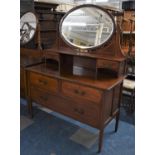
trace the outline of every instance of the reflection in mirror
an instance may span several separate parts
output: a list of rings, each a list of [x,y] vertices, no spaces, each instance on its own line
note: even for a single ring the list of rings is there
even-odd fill
[[[82,49],[89,49],[97,47],[108,41],[112,35],[114,31],[114,22],[112,17],[105,11],[97,7],[91,6],[86,6],[79,8],[72,11],[66,16],[62,22],[62,25],[60,25],[62,36],[65,40],[68,43],[75,47]]]
[[[37,23],[37,19],[34,13],[30,12],[25,13],[21,18],[20,21],[20,44],[23,45],[29,42],[33,37],[36,31]]]

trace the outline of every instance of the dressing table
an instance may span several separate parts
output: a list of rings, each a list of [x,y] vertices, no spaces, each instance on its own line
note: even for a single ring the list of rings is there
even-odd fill
[[[33,116],[33,108],[32,103],[33,101],[45,107],[96,128],[99,129],[99,139],[98,152],[101,152],[104,133],[104,129],[109,122],[113,119],[116,118],[115,131],[117,131],[118,127],[120,108],[120,104],[122,89],[122,83],[126,73],[126,61],[120,49],[120,29],[117,22],[111,14],[104,8],[89,4],[72,8],[62,19],[59,28],[60,35],[57,42],[57,45],[50,49],[42,50],[44,61],[43,63],[26,68],[27,98],[30,115]]]

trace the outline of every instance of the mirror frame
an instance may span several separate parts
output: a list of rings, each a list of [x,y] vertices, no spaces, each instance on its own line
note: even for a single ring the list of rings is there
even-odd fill
[[[84,5],[80,5],[78,6],[73,8],[64,15],[60,22],[59,27],[59,31],[60,35],[63,40],[67,45],[76,49],[85,50],[93,50],[98,48],[106,44],[107,44],[108,41],[111,40],[112,36],[113,38],[114,33],[116,30],[116,26],[115,21],[113,15],[109,13],[107,9],[99,6],[98,5],[88,4],[82,4]],[[110,37],[104,42],[96,46],[84,48],[81,48],[72,44],[69,43],[62,34],[62,26],[63,22],[68,15],[74,11],[80,9],[80,8],[84,8],[85,7],[93,7],[97,9],[99,9],[104,12],[108,14],[112,20],[113,24],[114,27]]]
[[[34,15],[36,19],[36,27],[35,31],[33,35],[29,41],[25,43],[21,43],[20,41],[20,45],[23,46],[29,43],[34,37],[37,31],[39,21],[36,14],[34,12],[30,11],[26,12],[20,17],[20,21],[21,19],[25,14],[30,13],[34,14]]]

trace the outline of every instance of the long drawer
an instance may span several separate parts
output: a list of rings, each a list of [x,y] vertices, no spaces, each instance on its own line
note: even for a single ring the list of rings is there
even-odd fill
[[[102,92],[99,90],[92,88],[76,84],[65,81],[63,81],[62,84],[62,91],[63,95],[65,95],[72,98],[82,99],[90,101],[97,103],[100,103],[102,95]]]
[[[30,72],[30,81],[31,85],[34,85],[40,88],[44,88],[42,89],[48,90],[53,92],[57,92],[58,90],[58,80],[56,79],[41,75],[36,73]]]
[[[73,118],[74,119],[78,120],[84,123],[86,123],[93,126],[98,128],[100,126],[98,125],[99,119],[99,107],[95,105],[90,103],[90,104],[83,102],[85,103],[78,103],[74,101],[64,99],[63,97],[59,96],[53,95],[41,89],[36,88],[32,87],[31,88],[31,96],[32,100],[38,103],[39,104],[43,105],[43,106],[51,109],[55,111],[63,114]]]

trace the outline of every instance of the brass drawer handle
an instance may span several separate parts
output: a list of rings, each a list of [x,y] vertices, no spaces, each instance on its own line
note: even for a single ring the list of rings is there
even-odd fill
[[[48,97],[46,96],[40,96],[41,99],[45,101],[49,100],[48,99]]]
[[[82,90],[80,93],[81,96],[84,96],[85,94],[84,90],[83,92]]]
[[[39,79],[39,82],[45,85],[47,85],[49,83],[45,80]]]
[[[75,89],[74,92],[75,93],[79,95],[84,96],[86,93],[83,91],[82,91]]]
[[[79,94],[79,90],[75,89],[74,92],[74,93]]]
[[[79,114],[83,115],[84,113],[84,111],[85,110],[76,108],[73,110]]]

